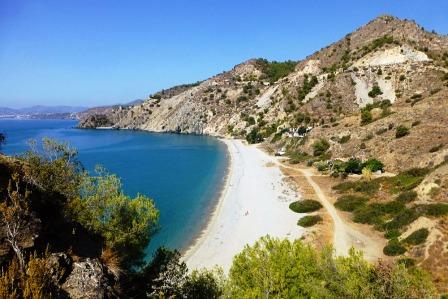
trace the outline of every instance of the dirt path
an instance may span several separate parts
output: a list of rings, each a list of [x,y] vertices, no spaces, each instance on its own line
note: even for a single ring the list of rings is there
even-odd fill
[[[292,170],[305,178],[308,183],[313,189],[317,197],[332,219],[334,224],[333,243],[337,255],[347,255],[351,247],[364,251],[364,255],[367,260],[375,261],[379,258],[384,258],[382,251],[385,242],[374,235],[370,236],[356,229],[342,219],[331,201],[327,197],[320,187],[313,179],[314,175],[312,169],[292,167],[279,162],[278,161],[278,166]]]

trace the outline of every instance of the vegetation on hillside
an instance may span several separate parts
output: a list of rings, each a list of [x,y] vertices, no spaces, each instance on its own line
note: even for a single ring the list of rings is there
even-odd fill
[[[297,62],[289,60],[284,62],[280,62],[274,61],[271,62],[265,59],[256,59],[256,62],[261,69],[266,78],[269,82],[273,83],[293,72],[297,63]]]

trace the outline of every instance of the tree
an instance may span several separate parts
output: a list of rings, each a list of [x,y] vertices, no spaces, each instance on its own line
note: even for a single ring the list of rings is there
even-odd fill
[[[29,173],[25,176],[30,182],[47,192],[59,193],[69,199],[78,196],[78,191],[80,182],[83,175],[81,163],[77,159],[77,151],[66,143],[60,143],[54,140],[47,138],[43,138],[41,148],[39,148],[37,142],[33,140],[29,141],[30,148],[22,158],[29,166]]]
[[[151,238],[157,230],[157,224],[159,213],[151,199],[142,195],[138,195],[134,198],[130,198],[123,193],[120,179],[115,175],[107,173],[102,167],[96,169],[96,176],[85,176],[80,186],[80,196],[70,201],[70,210],[74,218],[78,220],[81,224],[89,229],[102,235],[105,239],[106,245],[115,251],[120,253],[121,260],[124,266],[128,269],[136,265],[142,264],[144,256],[144,250],[147,246]]]
[[[258,143],[263,141],[263,137],[261,133],[259,132],[258,128],[253,128],[250,133],[247,134],[246,139],[249,144],[253,144]]]
[[[252,246],[246,246],[241,253],[235,256],[229,275],[229,280],[225,292],[226,297],[231,298],[382,298],[435,298],[436,294],[434,286],[425,272],[417,268],[408,269],[401,265],[393,264],[374,266],[365,261],[361,253],[351,249],[348,256],[335,257],[331,247],[326,247],[321,250],[314,249],[298,240],[293,241],[276,239],[267,236],[260,239]]]
[[[28,225],[29,215],[28,204],[27,199],[29,194],[20,192],[20,186],[17,173],[9,183],[6,199],[0,204],[0,225],[4,228],[6,235],[5,240],[12,248],[17,258],[20,269],[25,270],[25,261],[22,247],[21,247],[20,243],[23,237],[22,233]]]
[[[347,173],[360,174],[362,171],[363,166],[361,160],[360,160],[356,158],[350,158],[345,164],[345,172]]]

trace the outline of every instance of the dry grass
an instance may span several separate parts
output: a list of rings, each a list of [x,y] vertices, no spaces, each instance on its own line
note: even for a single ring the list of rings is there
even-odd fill
[[[120,262],[119,257],[116,252],[115,252],[111,249],[109,247],[105,247],[102,251],[100,259],[116,277],[119,277],[122,271],[121,267],[120,266]]]

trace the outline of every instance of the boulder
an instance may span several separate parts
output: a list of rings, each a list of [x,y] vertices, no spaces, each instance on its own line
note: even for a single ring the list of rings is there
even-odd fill
[[[62,288],[69,296],[71,298],[79,299],[96,298],[100,299],[105,298],[116,298],[113,287],[114,282],[106,267],[97,259],[87,258],[83,261],[73,263],[73,268],[62,287]]]

